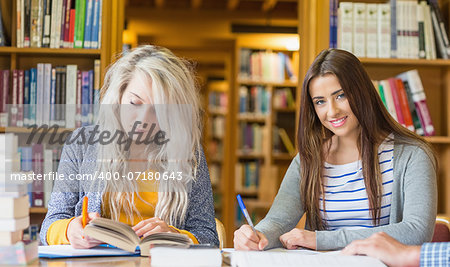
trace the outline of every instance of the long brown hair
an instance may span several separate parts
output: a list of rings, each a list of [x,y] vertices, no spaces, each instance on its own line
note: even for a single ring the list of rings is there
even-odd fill
[[[421,137],[403,127],[392,118],[384,106],[371,80],[359,60],[351,53],[336,49],[326,49],[319,54],[310,67],[305,77],[302,88],[300,114],[297,139],[301,164],[300,172],[301,178],[300,190],[301,198],[307,217],[307,224],[314,230],[324,230],[328,227],[321,217],[319,206],[319,196],[324,195],[323,174],[323,168],[327,153],[323,145],[331,145],[332,132],[323,126],[316,114],[309,92],[310,83],[313,78],[331,74],[336,76],[347,98],[352,111],[358,120],[360,130],[358,148],[362,163],[362,168],[366,190],[368,196],[370,212],[374,225],[379,224],[381,210],[382,186],[381,173],[378,158],[378,148],[388,135],[393,133],[395,137],[395,142],[419,145],[423,148],[436,165],[436,159],[430,145]]]

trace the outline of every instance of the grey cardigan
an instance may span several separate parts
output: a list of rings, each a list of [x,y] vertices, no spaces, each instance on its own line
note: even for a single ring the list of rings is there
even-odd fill
[[[418,146],[394,143],[394,161],[393,166],[394,178],[389,225],[366,229],[341,229],[333,231],[316,231],[316,250],[334,250],[343,248],[353,240],[364,239],[376,232],[385,232],[399,241],[408,245],[418,245],[431,240],[433,234],[437,207],[437,197],[436,174],[433,162],[422,148]],[[300,159],[298,154],[290,164],[273,204],[265,218],[255,228],[265,234],[269,242],[268,248],[279,247],[283,246],[278,238],[295,227],[304,213],[299,191],[300,181]],[[313,230],[306,226],[307,230]]]
[[[189,201],[185,221],[175,227],[188,231],[194,235],[200,243],[209,243],[219,247],[219,242],[216,230],[215,218],[211,186],[208,169],[203,150],[200,153],[196,179],[193,183],[188,194]],[[54,186],[48,206],[48,211],[42,225],[40,233],[40,237],[42,244],[47,245],[47,231],[51,224],[57,220],[66,219],[81,215],[82,207],[82,200],[84,196],[88,196],[88,212],[96,212],[101,213],[102,194],[96,190],[91,190],[98,187],[93,182],[85,179],[81,181],[64,179],[66,180],[56,180]],[[62,174],[67,177],[71,174],[92,174],[95,170],[95,163],[97,152],[97,145],[80,144],[73,142],[73,144],[65,145],[63,149],[58,169],[58,173]],[[74,131],[73,136],[77,136],[81,128]],[[84,129],[89,131],[94,128],[89,126]]]

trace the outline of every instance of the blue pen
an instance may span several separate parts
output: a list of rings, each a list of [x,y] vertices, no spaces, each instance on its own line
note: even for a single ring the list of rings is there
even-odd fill
[[[248,223],[251,227],[256,236],[259,238],[259,237],[255,229],[251,219],[245,206],[241,196],[239,195],[241,194],[237,194],[237,199],[242,212],[243,212],[244,216],[246,219]]]

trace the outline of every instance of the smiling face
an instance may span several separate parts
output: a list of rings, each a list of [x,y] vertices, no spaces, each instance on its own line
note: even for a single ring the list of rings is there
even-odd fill
[[[124,92],[121,99],[120,116],[120,120],[125,132],[129,132],[132,129],[136,122],[138,122],[135,132],[142,132],[144,137],[151,128],[152,124],[156,124],[152,134],[155,134],[159,129],[153,101],[151,100],[152,90],[153,90],[151,80],[139,72],[136,71]],[[132,136],[133,140],[138,136]]]
[[[332,132],[339,138],[358,138],[359,130],[359,123],[356,117],[352,111],[347,98],[336,76],[332,74],[327,74],[325,75],[316,77],[310,81],[309,92],[317,115],[323,126],[330,130]]]

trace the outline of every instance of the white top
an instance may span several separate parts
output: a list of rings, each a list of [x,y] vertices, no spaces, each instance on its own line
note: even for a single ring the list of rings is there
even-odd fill
[[[323,199],[321,195],[319,205],[323,220],[325,220],[329,230],[333,230],[345,228],[359,229],[364,228],[371,228],[375,227],[369,210],[369,203],[365,186],[362,168],[362,161],[358,161],[342,165],[333,165],[325,162],[324,175],[325,205],[326,213],[323,212]],[[378,150],[380,169],[382,174],[383,194],[381,205],[381,214],[379,226],[389,224],[391,201],[393,182],[393,155],[394,147],[393,142],[389,142],[385,140],[380,146]]]

